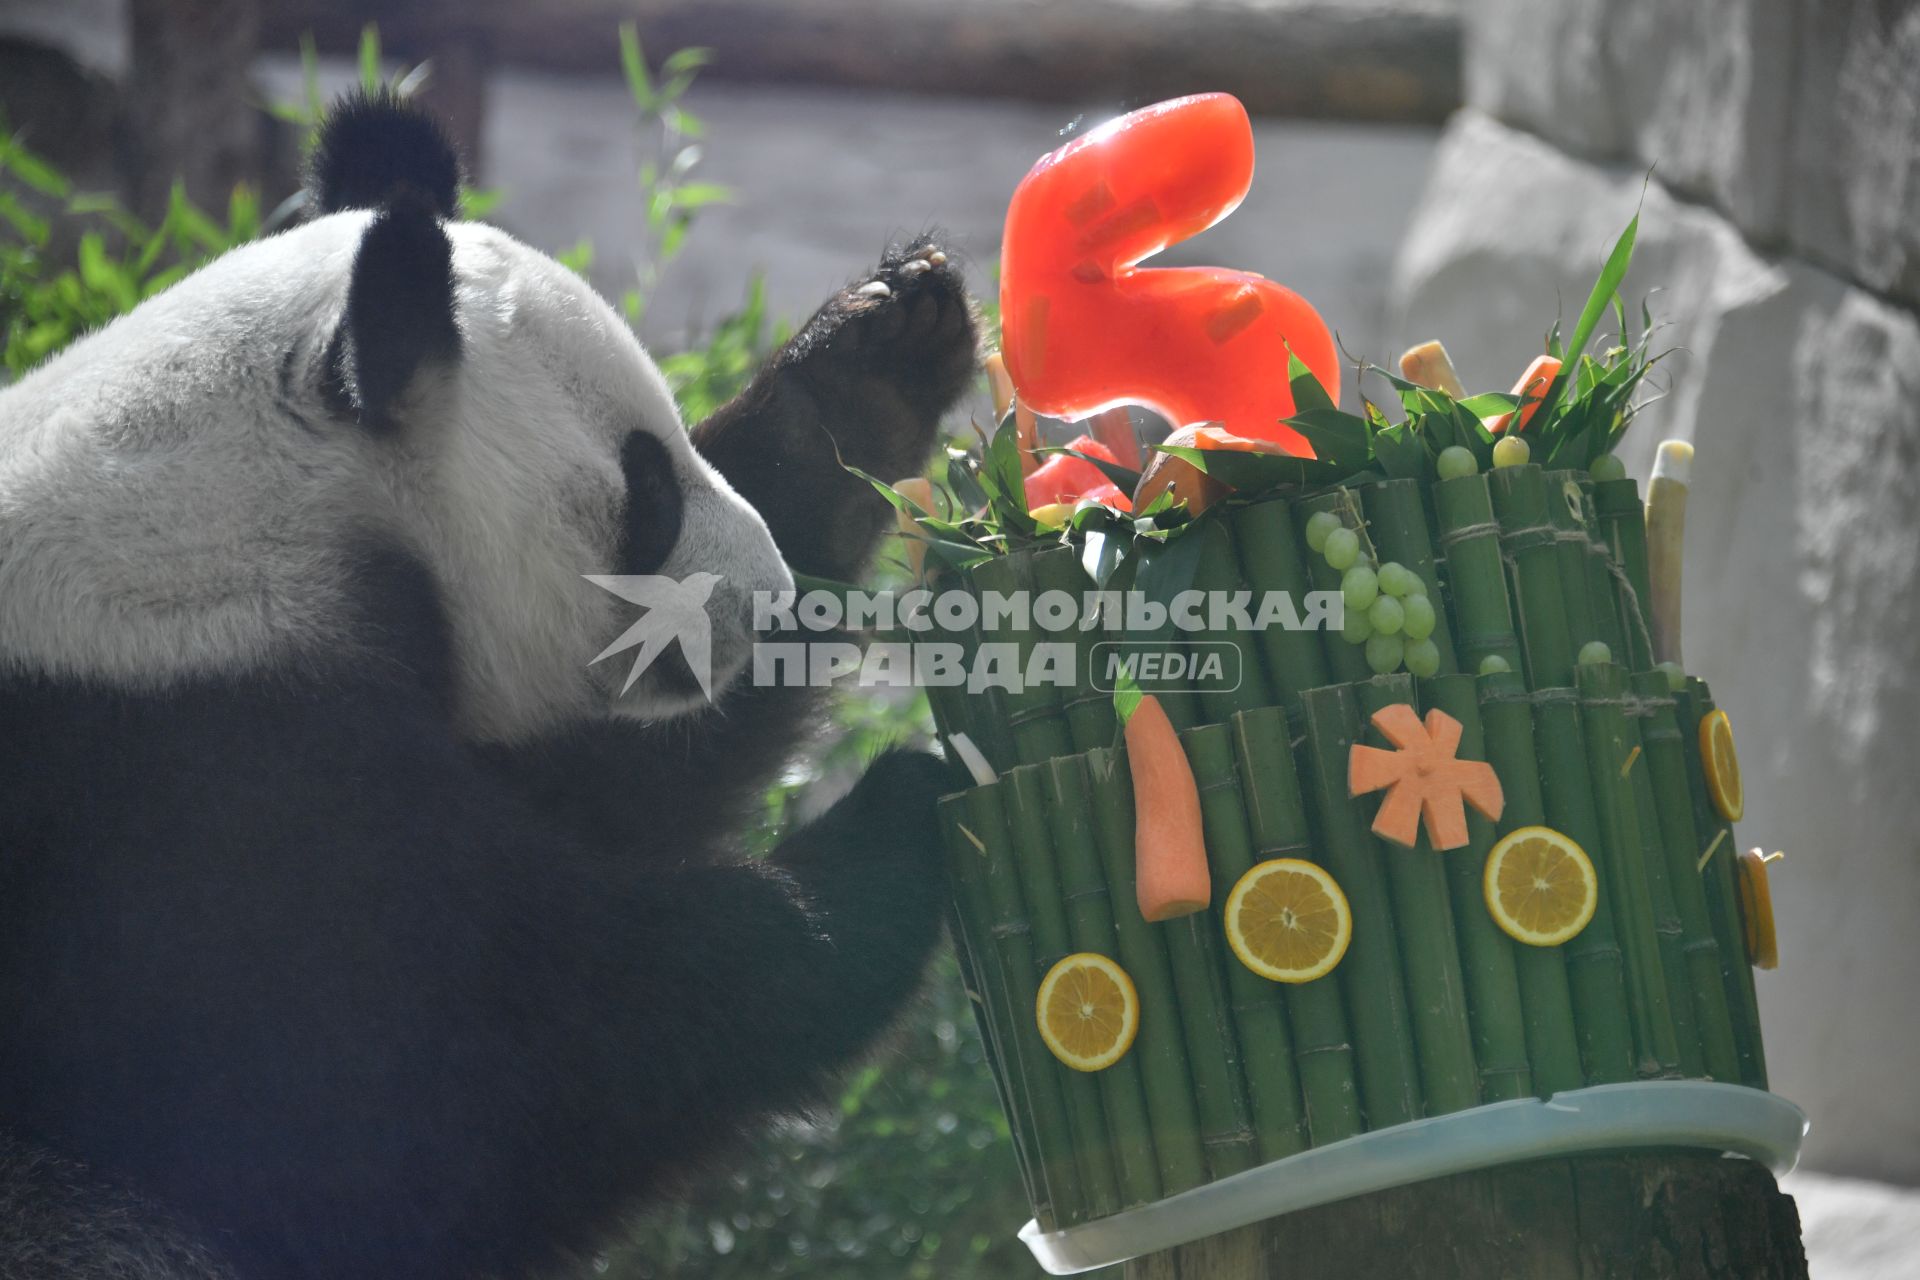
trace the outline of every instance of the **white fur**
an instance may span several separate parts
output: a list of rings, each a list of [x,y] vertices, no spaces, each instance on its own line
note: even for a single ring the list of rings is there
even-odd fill
[[[749,593],[792,585],[763,522],[691,448],[660,373],[618,317],[574,273],[490,226],[451,223],[463,360],[413,394],[400,431],[385,439],[327,415],[316,392],[323,351],[343,311],[352,258],[370,214],[339,213],[231,252],[0,393],[0,670],[77,677],[148,691],[200,674],[261,674],[347,653],[349,556],[371,534],[409,548],[432,568],[453,623],[459,727],[475,740],[514,740],[608,703],[625,672],[587,662],[632,620],[632,609],[581,576],[615,572],[624,489],[618,450],[628,430],[645,430],[666,443],[684,499],[683,533],[662,574],[720,573],[712,604],[715,687],[747,662]],[[643,680],[616,707],[640,715],[673,715],[691,704]],[[292,352],[291,394],[282,396],[282,364]]]

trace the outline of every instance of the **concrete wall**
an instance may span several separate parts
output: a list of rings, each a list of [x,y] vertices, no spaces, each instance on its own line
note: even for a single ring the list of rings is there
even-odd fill
[[[1622,454],[1643,484],[1659,438],[1686,437],[1699,448],[1688,520],[1686,665],[1711,681],[1736,726],[1749,798],[1739,840],[1788,854],[1773,870],[1782,965],[1758,979],[1774,1085],[1813,1117],[1805,1158],[1815,1168],[1920,1182],[1920,1026],[1911,985],[1920,968],[1920,582],[1920,316],[1920,4],[1808,0],[1718,0],[1679,7],[1656,0],[1481,0],[1469,11],[1469,108],[1450,124],[1395,272],[1392,328],[1397,340],[1442,336],[1471,387],[1506,386],[1539,348],[1556,300],[1571,323],[1609,246],[1646,191],[1629,299],[1648,293],[1673,355],[1660,366],[1670,393],[1637,424]]]

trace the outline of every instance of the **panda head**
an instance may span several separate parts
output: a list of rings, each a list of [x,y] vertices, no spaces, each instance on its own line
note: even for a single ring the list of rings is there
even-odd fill
[[[368,567],[395,552],[426,571],[453,661],[445,679],[459,730],[476,741],[520,740],[601,710],[658,719],[701,707],[749,662],[753,593],[791,589],[792,579],[763,521],[694,450],[659,371],[618,316],[573,272],[493,227],[455,220],[458,161],[430,117],[385,95],[350,99],[333,112],[314,151],[309,222],[229,253],[0,393],[0,636],[0,665],[149,688],[207,675],[269,675],[341,659],[383,622],[362,616]],[[654,615],[674,638],[628,686],[641,645],[607,655],[633,626]],[[699,629],[669,615],[690,602],[705,607],[709,679],[697,679]],[[683,589],[667,599],[645,584]]]

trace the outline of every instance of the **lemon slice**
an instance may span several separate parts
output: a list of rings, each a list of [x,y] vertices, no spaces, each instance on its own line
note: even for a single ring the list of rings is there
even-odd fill
[[[1117,1062],[1131,1047],[1139,1026],[1139,1003],[1134,984],[1126,972],[1110,958],[1094,953],[1077,953],[1065,957],[1050,968],[1040,986],[1036,1001],[1036,1017],[1042,1038],[1049,1050],[1066,1066],[1082,1072],[1099,1071]]]
[[[1224,926],[1229,944],[1240,961],[1258,975],[1278,982],[1305,983],[1326,975],[1342,960],[1351,938],[1352,920],[1347,898],[1330,874],[1311,862],[1290,858],[1264,861],[1243,875],[1229,894],[1224,909]]]
[[[1597,877],[1591,860],[1575,841],[1544,825],[1519,828],[1499,840],[1489,854],[1484,871],[1483,892],[1488,910],[1501,929],[1518,941],[1537,946],[1556,946],[1576,936],[1591,920],[1598,902]]]
[[[1738,880],[1749,957],[1754,967],[1765,970],[1775,969],[1778,965],[1777,940],[1766,859],[1757,848],[1742,853],[1738,860],[1739,874]]]
[[[1720,816],[1730,822],[1739,821],[1744,814],[1744,792],[1729,719],[1725,711],[1717,709],[1700,720],[1698,734],[1703,767],[1711,797]]]

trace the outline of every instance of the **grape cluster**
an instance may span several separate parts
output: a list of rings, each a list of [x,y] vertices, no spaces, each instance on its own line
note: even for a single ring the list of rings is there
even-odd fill
[[[1439,651],[1431,637],[1437,623],[1436,610],[1419,575],[1397,561],[1375,565],[1361,546],[1357,532],[1345,526],[1336,514],[1322,511],[1308,518],[1305,537],[1311,550],[1322,556],[1330,567],[1340,572],[1345,615],[1342,637],[1348,643],[1363,647],[1369,668],[1379,674],[1388,674],[1404,666],[1411,674],[1425,678],[1439,672]]]

